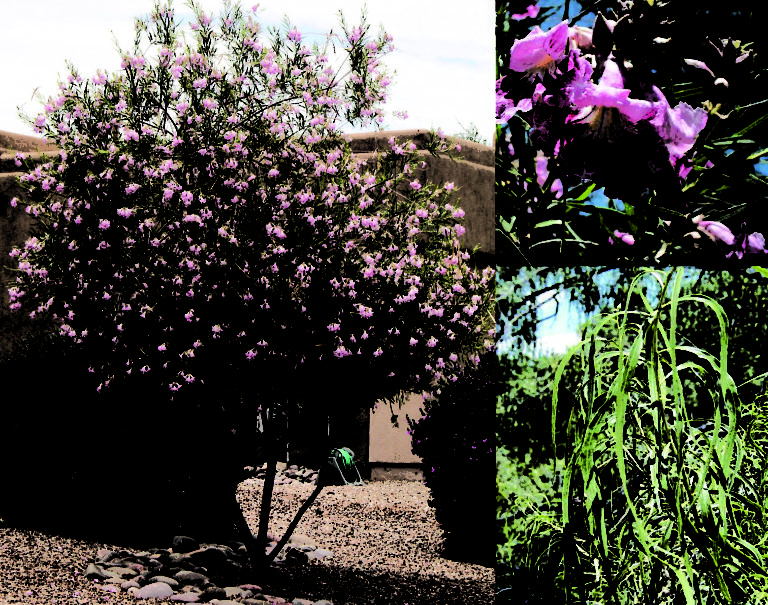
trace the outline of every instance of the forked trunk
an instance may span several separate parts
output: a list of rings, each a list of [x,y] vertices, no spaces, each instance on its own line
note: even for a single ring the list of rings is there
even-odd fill
[[[268,578],[270,566],[292,535],[300,520],[313,503],[322,489],[323,485],[319,483],[297,513],[277,545],[268,554],[266,550],[268,545],[268,528],[271,510],[271,504],[276,473],[277,455],[277,443],[273,421],[269,418],[268,409],[262,408],[261,415],[267,465],[261,502],[258,533],[254,536],[236,500],[238,527],[248,551],[252,574],[254,582],[263,583]]]

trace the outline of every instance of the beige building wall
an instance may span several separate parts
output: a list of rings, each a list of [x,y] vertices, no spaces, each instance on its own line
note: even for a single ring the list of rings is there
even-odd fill
[[[422,409],[422,396],[411,393],[400,409],[393,407],[391,411],[389,405],[379,402],[371,413],[370,420],[369,445],[369,460],[372,480],[396,479],[405,480],[422,480],[423,476],[420,467],[422,460],[411,452],[411,437],[408,433],[408,424],[406,418],[406,414],[413,419],[421,418],[423,414]],[[393,410],[398,417],[398,428],[392,425],[391,418]]]

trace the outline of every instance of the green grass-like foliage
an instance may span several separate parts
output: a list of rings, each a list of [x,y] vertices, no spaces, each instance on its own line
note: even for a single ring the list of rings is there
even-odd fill
[[[519,603],[552,602],[575,604],[662,604],[768,603],[768,577],[766,535],[766,473],[762,467],[768,435],[768,421],[760,395],[750,404],[741,404],[736,386],[728,371],[728,321],[719,302],[699,294],[682,295],[683,269],[667,272],[649,271],[634,278],[625,307],[599,316],[585,328],[582,342],[564,355],[552,382],[552,431],[554,443],[559,386],[566,370],[577,368],[581,378],[568,421],[568,439],[556,441],[554,461],[528,468],[524,461],[509,461],[497,450],[499,500],[507,503],[503,532],[507,541],[497,553]],[[712,352],[690,345],[697,335],[678,333],[677,318],[682,305],[693,305],[710,316],[712,329],[719,331],[719,350]],[[708,390],[715,407],[706,422],[693,418],[684,386],[693,382]],[[650,273],[663,288],[655,305],[644,294],[639,282]],[[529,599],[522,598],[526,577],[531,587]],[[643,305],[631,305],[631,297],[639,297]]]

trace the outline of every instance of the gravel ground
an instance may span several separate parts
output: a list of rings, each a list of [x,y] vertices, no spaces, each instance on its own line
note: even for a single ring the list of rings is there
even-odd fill
[[[314,600],[327,599],[338,605],[396,604],[401,605],[447,605],[451,603],[470,603],[481,605],[493,603],[494,573],[492,568],[446,560],[440,557],[442,533],[427,502],[430,492],[421,482],[368,482],[363,486],[326,486],[293,533],[307,537],[319,547],[332,551],[334,556],[322,560],[276,568],[273,577],[263,587],[265,593],[280,596],[289,602],[298,597]],[[97,584],[86,579],[82,573],[87,563],[94,560],[99,549],[121,549],[120,545],[87,542],[5,527],[0,522],[0,605],[22,603],[26,605],[49,604],[131,603],[135,600],[127,594],[110,596]],[[275,485],[270,531],[281,535],[306,497],[312,492],[313,484]],[[238,495],[252,530],[256,530],[262,480],[252,479],[239,485]]]

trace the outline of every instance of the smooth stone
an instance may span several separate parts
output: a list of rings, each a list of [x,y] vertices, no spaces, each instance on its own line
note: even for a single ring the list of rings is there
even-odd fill
[[[212,586],[205,589],[199,596],[201,601],[210,601],[214,599],[220,599],[226,598],[226,592],[221,588]]]
[[[314,602],[312,601],[300,598],[297,598],[292,601],[292,605],[314,605]]]
[[[134,594],[135,597],[139,599],[147,599],[151,598],[160,599],[165,599],[173,595],[174,591],[169,585],[162,582],[155,582],[137,590]]]
[[[101,563],[109,561],[113,554],[113,551],[105,549],[98,549],[96,557],[96,562]]]
[[[157,583],[161,582],[166,584],[173,588],[179,588],[179,582],[171,577],[158,575],[160,576],[155,576],[149,579],[149,583]]]
[[[334,605],[332,602],[324,599],[315,602],[315,605]]]
[[[289,540],[288,544],[305,545],[309,545],[314,546],[315,544],[313,540],[306,536],[299,534],[292,534]]]
[[[228,599],[234,598],[238,598],[238,597],[242,598],[245,596],[244,591],[237,587],[224,587],[225,592]]]
[[[111,573],[118,574],[122,579],[128,578],[132,578],[138,575],[138,571],[125,567],[110,567],[107,571]]]
[[[175,536],[173,539],[173,548],[174,552],[179,553],[185,553],[197,550],[200,548],[199,542],[188,536]]]
[[[170,597],[171,601],[192,603],[196,603],[200,601],[198,593],[185,593],[183,594],[176,594]]]
[[[196,585],[201,584],[208,580],[209,578],[202,574],[196,572],[188,571],[184,570],[179,572],[174,575],[174,579],[180,583],[187,584],[192,584]]]
[[[194,585],[186,585],[181,588],[180,592],[185,593],[189,593],[191,592],[196,594],[200,594],[203,590],[199,587]]]
[[[333,556],[333,553],[328,550],[319,548],[307,554],[309,559],[321,559]]]
[[[127,591],[129,588],[134,587],[137,589],[141,588],[141,587],[137,582],[133,580],[129,580],[124,582],[120,585],[122,589]]]
[[[139,574],[144,571],[145,571],[146,567],[143,565],[139,563],[130,563],[127,567],[127,568],[132,570]]]
[[[85,571],[85,575],[88,579],[92,580],[97,579],[101,580],[105,580],[116,576],[110,574],[103,568],[92,563],[89,563]]]
[[[251,584],[242,584],[238,586],[238,587],[243,590],[250,590],[254,592],[255,593],[261,592],[261,587],[257,585]]]

